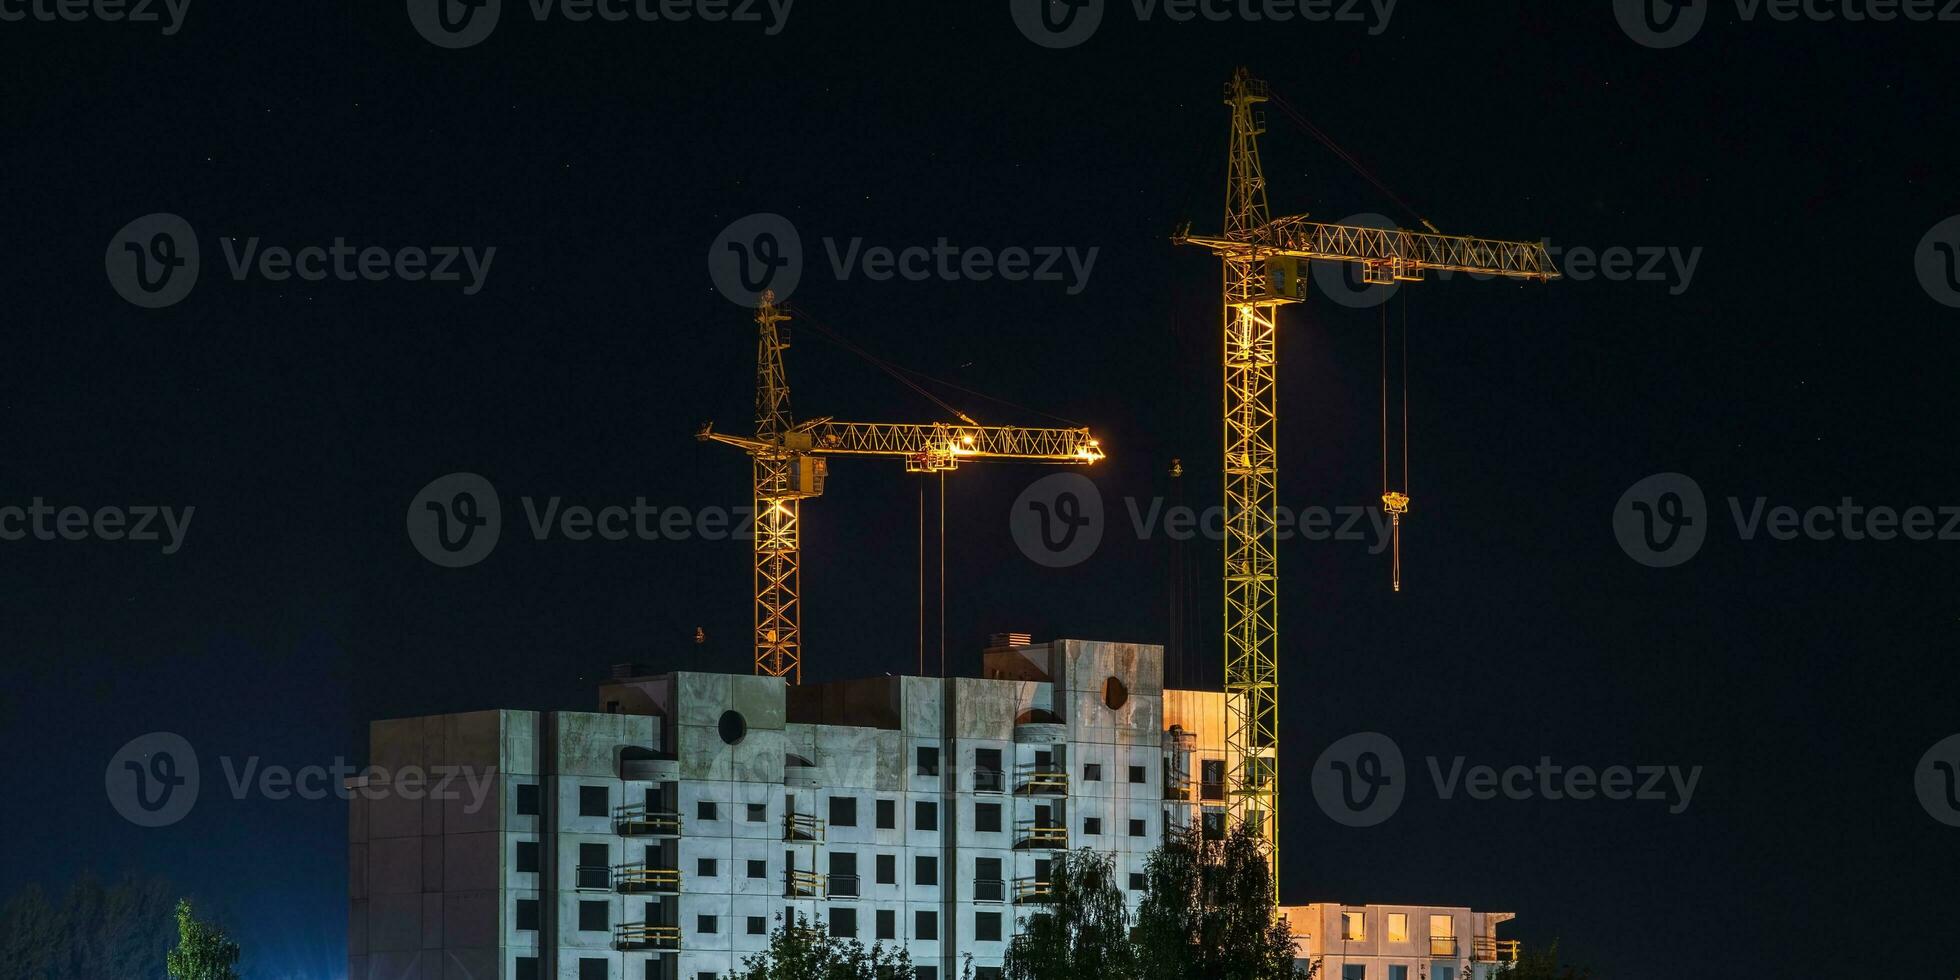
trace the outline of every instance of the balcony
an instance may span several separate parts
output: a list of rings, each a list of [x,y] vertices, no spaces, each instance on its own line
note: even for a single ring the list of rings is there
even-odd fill
[[[1455,958],[1457,954],[1457,940],[1453,937],[1446,937],[1433,936],[1428,939],[1429,955],[1433,958]]]
[[[680,931],[678,926],[638,924],[620,924],[615,931],[614,947],[620,951],[676,950],[680,949]]]
[[[1514,962],[1518,959],[1521,941],[1514,939],[1503,940],[1492,937],[1476,937],[1472,939],[1473,958],[1480,962]]]
[[[813,761],[791,754],[785,757],[783,784],[787,786],[796,788],[813,789],[820,787],[823,782],[823,772]]]
[[[681,874],[678,869],[653,867],[642,865],[628,865],[620,868],[613,876],[614,887],[622,894],[678,894],[681,889]]]
[[[828,898],[857,898],[860,894],[860,877],[855,874],[831,874],[824,880]]]
[[[1016,904],[1048,904],[1054,900],[1054,887],[1052,881],[1030,878],[1016,879],[1014,900]]]
[[[615,830],[620,836],[635,837],[679,837],[682,833],[682,817],[679,813],[650,810],[644,805],[616,807],[614,814]]]
[[[988,769],[978,769],[973,772],[973,784],[975,793],[983,793],[1000,794],[1006,792],[1006,775],[1003,771]]]
[[[785,897],[793,899],[821,899],[825,897],[826,887],[825,876],[817,872],[791,869],[786,875]]]
[[[595,866],[581,865],[575,867],[574,888],[580,890],[609,890],[612,886],[612,868],[602,865]]]
[[[797,813],[785,813],[782,840],[789,841],[822,842],[825,838],[825,823],[813,815]]]
[[[670,782],[679,779],[679,767],[677,759],[671,755],[650,749],[633,747],[623,750],[619,762],[620,779],[631,781]]]
[[[1061,825],[1025,824],[1019,828],[1017,847],[1023,849],[1057,849],[1066,850],[1069,846],[1067,828]]]
[[[1003,902],[1005,898],[1005,882],[1000,879],[976,879],[973,883],[973,901],[978,902],[991,902],[996,903]]]
[[[1068,791],[1068,775],[1066,770],[1052,767],[1023,766],[1017,771],[1017,792],[1027,794],[1052,795],[1065,795]]]

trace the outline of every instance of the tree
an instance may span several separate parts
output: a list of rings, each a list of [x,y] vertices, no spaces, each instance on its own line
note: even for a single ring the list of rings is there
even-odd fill
[[[1277,913],[1269,867],[1257,838],[1243,825],[1223,840],[1206,840],[1195,828],[1169,836],[1146,864],[1147,895],[1138,911],[1136,937],[1142,980],[1182,980],[1191,976],[1221,980],[1268,980],[1315,976],[1317,965],[1296,969],[1294,944],[1287,921]]]
[[[31,884],[9,896],[0,909],[0,980],[95,980],[102,977],[133,978],[155,975],[157,954],[170,943],[170,892],[161,880],[126,878],[110,886],[93,874],[83,873],[56,902],[38,885]]]
[[[179,899],[175,912],[178,931],[178,944],[167,955],[167,971],[171,980],[240,980],[235,967],[240,957],[240,948],[217,925],[196,918],[191,903],[186,899]]]
[[[1589,970],[1559,963],[1558,944],[1556,940],[1548,946],[1528,949],[1500,975],[1506,980],[1590,980],[1591,974]]]
[[[1123,892],[1116,882],[1113,857],[1085,848],[1059,856],[1052,865],[1051,898],[1047,908],[1028,917],[1008,947],[1003,966],[1004,980],[1136,980],[1137,952],[1129,938],[1129,912]]]
[[[908,953],[903,947],[888,951],[881,943],[868,948],[856,939],[845,940],[831,936],[826,930],[796,916],[772,931],[768,950],[745,959],[737,980],[910,980],[914,972]]]

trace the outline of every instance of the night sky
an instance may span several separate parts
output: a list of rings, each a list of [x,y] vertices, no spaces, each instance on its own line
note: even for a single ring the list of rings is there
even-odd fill
[[[1960,23],[1781,22],[1714,3],[1699,37],[1665,50],[1634,42],[1605,3],[1401,3],[1387,23],[1187,22],[1112,2],[1093,38],[1060,50],[1024,38],[1004,3],[795,4],[784,24],[537,20],[516,0],[482,44],[439,49],[389,3],[192,3],[177,33],[132,23],[0,22],[0,298],[0,505],[196,508],[178,551],[133,541],[0,540],[0,735],[9,752],[0,888],[65,883],[82,869],[163,874],[234,927],[253,978],[338,976],[345,969],[345,804],[230,796],[219,759],[296,767],[364,763],[369,719],[499,707],[590,710],[609,663],[745,672],[749,664],[746,542],[532,540],[520,500],[726,508],[748,502],[748,460],[692,437],[702,420],[743,433],[753,417],[754,323],[709,278],[710,244],[736,218],[773,211],[795,223],[807,260],[790,304],[867,352],[943,382],[933,392],[986,424],[1091,425],[1110,457],[1092,470],[1110,525],[1092,559],[1062,570],[1029,562],[1008,532],[1008,509],[1041,468],[975,464],[947,479],[948,669],[973,672],[988,632],[1175,644],[1189,686],[1220,684],[1219,545],[1188,542],[1190,622],[1174,630],[1173,542],[1133,532],[1125,500],[1219,501],[1219,263],[1169,237],[1221,225],[1228,122],[1219,87],[1243,64],[1443,231],[1591,249],[1700,251],[1693,274],[1535,283],[1435,281],[1404,288],[1386,309],[1409,323],[1411,481],[1403,593],[1367,542],[1292,540],[1281,547],[1285,900],[1446,904],[1519,913],[1505,931],[1604,975],[1955,975],[1960,839],[1913,790],[1921,755],[1959,729],[1954,541],[1743,540],[1729,505],[1955,507],[1960,316],[1914,273],[1922,236],[1960,210],[1952,126]],[[918,478],[891,461],[841,460],[805,516],[806,680],[916,671]],[[1380,313],[1316,299],[1282,312],[1279,501],[1292,508],[1368,505],[1380,495]],[[221,239],[273,245],[495,246],[484,283],[232,280]],[[1425,760],[1478,764],[1703,767],[1685,811],[1656,800],[1439,799]],[[1098,249],[1083,289],[1064,282],[838,280],[822,239],[845,244]],[[787,356],[796,415],[923,423],[946,411],[806,327]],[[1414,216],[1274,109],[1263,146],[1274,214]],[[203,761],[203,794],[190,816],[164,829],[134,827],[105,798],[104,770],[121,745],[155,730],[182,735]],[[1309,766],[1336,738],[1387,733],[1408,757],[1408,799],[1384,824],[1347,828],[1315,806]],[[409,503],[432,479],[481,473],[502,495],[503,539],[483,563],[454,570],[424,560],[404,532]],[[183,216],[200,242],[202,277],[180,304],[143,310],[110,287],[104,249],[126,223],[157,211]],[[1614,508],[1636,480],[1687,473],[1708,497],[1705,546],[1676,568],[1637,564],[1615,539]]]

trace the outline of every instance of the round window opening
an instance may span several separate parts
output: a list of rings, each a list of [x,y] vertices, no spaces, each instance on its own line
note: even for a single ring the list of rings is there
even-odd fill
[[[745,736],[747,731],[746,721],[742,714],[733,710],[727,710],[721,716],[719,722],[719,734],[724,742],[731,745],[741,742]]]
[[[1106,706],[1112,710],[1121,709],[1127,702],[1129,693],[1125,685],[1117,677],[1110,677],[1105,681],[1104,690],[1104,699]]]

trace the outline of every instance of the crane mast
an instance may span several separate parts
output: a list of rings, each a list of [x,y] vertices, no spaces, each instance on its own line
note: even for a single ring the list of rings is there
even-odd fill
[[[1223,261],[1223,483],[1224,488],[1223,609],[1228,817],[1255,832],[1263,843],[1278,893],[1278,807],[1279,642],[1276,493],[1277,475],[1276,327],[1278,307],[1305,300],[1305,271],[1312,260],[1358,264],[1365,283],[1419,282],[1427,271],[1444,271],[1542,281],[1559,277],[1542,243],[1516,242],[1311,222],[1303,215],[1271,219],[1258,142],[1266,127],[1259,105],[1271,99],[1267,84],[1240,68],[1226,85],[1224,101],[1232,114],[1223,234],[1194,237],[1186,226],[1172,240],[1209,249]],[[1404,493],[1384,492],[1383,503],[1398,525],[1410,502]]]
[[[840,422],[824,417],[797,423],[791,412],[783,352],[789,347],[788,315],[767,291],[760,298],[755,318],[758,327],[755,436],[749,437],[718,433],[709,424],[697,431],[697,439],[735,445],[751,455],[755,515],[753,581],[754,662],[756,674],[786,678],[799,685],[802,662],[799,520],[801,500],[822,495],[828,471],[828,455],[897,457],[903,460],[907,473],[945,473],[969,461],[1001,461],[1077,465],[1093,464],[1105,455],[1088,428],[1034,428],[978,425],[963,416],[960,423],[903,424]]]
[[[1266,845],[1277,877],[1278,622],[1276,488],[1276,313],[1282,299],[1272,295],[1258,249],[1220,253],[1224,260],[1223,441],[1224,526],[1223,571],[1228,815],[1236,825],[1249,826]],[[1227,88],[1226,103],[1233,112],[1224,237],[1234,242],[1248,241],[1269,223],[1269,206],[1257,138],[1265,130],[1256,106],[1268,100],[1266,85],[1240,71]]]

